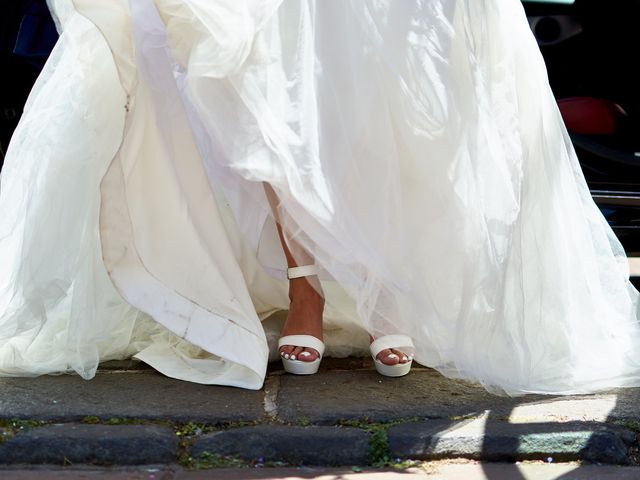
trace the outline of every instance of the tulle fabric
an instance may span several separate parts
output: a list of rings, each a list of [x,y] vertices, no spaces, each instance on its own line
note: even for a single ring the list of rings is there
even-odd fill
[[[416,360],[449,376],[474,380],[497,392],[575,393],[640,384],[640,333],[637,292],[628,281],[628,267],[621,246],[592,201],[547,82],[544,65],[518,0],[430,1],[300,0],[116,0],[107,5],[91,0],[53,2],[64,33],[11,144],[2,178],[0,368],[3,374],[21,375],[75,370],[90,378],[100,360],[134,354],[168,375],[193,381],[259,388],[277,328],[260,320],[287,306],[285,263],[263,186],[268,182],[279,196],[278,216],[294,253],[310,252],[322,268],[328,352],[339,355],[362,352],[368,335],[406,333],[414,339]]]

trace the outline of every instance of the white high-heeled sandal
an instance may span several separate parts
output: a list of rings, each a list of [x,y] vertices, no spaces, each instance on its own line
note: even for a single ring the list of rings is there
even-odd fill
[[[405,335],[396,334],[384,336],[377,339],[370,344],[370,350],[374,363],[375,367],[379,374],[390,377],[399,377],[408,374],[411,368],[413,359],[413,355],[407,355],[408,361],[404,363],[398,363],[394,365],[388,365],[378,360],[377,355],[381,352],[387,349],[408,350],[413,350],[414,346],[411,338]]]
[[[287,357],[281,352],[282,361],[285,370],[289,373],[300,375],[308,375],[317,373],[324,352],[325,346],[321,340],[311,335],[289,335],[281,337],[278,341],[278,349],[285,345],[315,349],[319,354],[318,358],[311,362],[303,361],[293,358]],[[306,276],[317,275],[319,270],[318,265],[307,265],[305,266],[292,267],[287,269],[287,278],[292,279]],[[307,352],[302,352],[302,354],[310,354]]]

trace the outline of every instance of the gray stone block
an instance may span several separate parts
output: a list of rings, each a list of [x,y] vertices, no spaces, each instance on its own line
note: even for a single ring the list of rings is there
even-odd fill
[[[134,465],[172,463],[176,461],[178,452],[178,438],[171,428],[152,425],[117,425],[111,426],[101,425],[63,424],[30,429],[0,443],[0,464],[29,464],[33,465],[44,464],[62,465],[83,464],[108,465]]]
[[[457,423],[437,420],[409,423],[391,427],[388,432],[389,444],[392,455],[403,458],[423,459],[466,458],[489,461],[542,460],[565,461],[584,460],[593,462],[615,464],[629,464],[629,446],[635,442],[635,434],[623,428],[601,424],[572,422],[566,423],[533,423],[513,424],[502,422],[487,422],[486,417]]]
[[[278,400],[278,416],[286,421],[295,422],[303,416],[315,424],[333,424],[340,420],[368,418],[374,421],[386,421],[412,417],[427,418],[445,418],[478,414],[490,409],[496,415],[505,416],[525,400],[492,395],[480,386],[468,382],[448,379],[431,369],[417,368],[405,377],[395,378],[383,377],[372,369],[355,371],[328,371],[312,376],[282,375]],[[552,397],[535,396],[527,396],[527,401],[548,400]]]
[[[445,419],[480,415],[488,411],[493,420],[509,420],[515,422],[556,422],[579,421],[611,422],[616,421],[639,421],[640,388],[619,389],[592,395],[571,396],[563,395],[525,395],[512,398],[490,394],[482,386],[468,382],[446,378],[436,371],[422,367],[412,369],[409,375],[399,378],[380,377],[372,368],[356,370],[356,369],[321,370],[318,375],[310,376],[282,375],[277,399],[279,417],[287,421],[294,422],[303,417],[316,424],[333,424],[342,419],[360,419],[366,417],[375,421],[387,421],[414,417],[436,419]]]
[[[292,464],[319,465],[357,465],[366,464],[369,452],[369,435],[364,431],[356,428],[311,426],[307,427],[272,425],[238,428],[206,435],[197,440],[191,451],[194,458],[206,452],[228,456],[236,456],[248,460],[280,461]]]
[[[12,418],[46,420],[65,422],[79,421],[86,416],[96,416],[104,420],[111,418],[135,418],[172,420],[178,422],[194,421],[211,423],[261,420],[264,414],[263,392],[246,390],[238,388],[203,385],[173,379],[151,371],[141,373],[118,372],[114,373],[102,373],[88,382],[75,375],[45,376],[34,378],[0,378],[0,418]]]

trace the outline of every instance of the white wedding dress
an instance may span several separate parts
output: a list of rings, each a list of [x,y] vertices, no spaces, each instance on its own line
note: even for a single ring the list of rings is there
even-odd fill
[[[370,334],[406,333],[413,338],[416,360],[449,376],[472,379],[497,392],[573,393],[640,384],[640,332],[637,291],[631,286],[624,251],[592,201],[547,81],[544,64],[518,0],[49,0],[62,36],[33,91],[6,157],[0,193],[0,375],[23,376],[74,371],[90,379],[101,361],[135,356],[171,377],[202,383],[260,389],[279,325],[261,321],[288,305],[285,262],[262,183],[272,184],[281,202],[282,222],[288,237],[316,256],[326,296],[325,329],[329,356],[363,353]]]

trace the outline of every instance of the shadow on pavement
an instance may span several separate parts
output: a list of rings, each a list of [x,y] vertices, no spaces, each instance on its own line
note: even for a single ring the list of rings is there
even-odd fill
[[[579,452],[584,464],[576,464],[572,471],[555,475],[549,472],[550,476],[544,476],[544,480],[581,480],[592,478],[594,465],[638,465],[640,461],[640,454],[638,446],[640,438],[640,422],[630,416],[631,412],[625,406],[633,404],[622,400],[626,398],[633,400],[632,392],[622,389],[615,392],[615,404],[606,417],[593,422],[569,422],[563,424],[563,420],[522,424],[524,436],[503,436],[506,418],[491,411],[487,413],[481,457],[483,461],[504,462],[497,476],[490,464],[483,464],[483,471],[488,480],[531,480],[535,477],[525,475],[516,462],[520,460],[539,460],[550,464],[571,461],[576,461],[575,452]],[[557,436],[572,431],[579,436],[584,435],[583,448],[575,447],[574,454],[551,456],[542,459],[535,451],[536,443],[525,437],[537,436],[539,442],[546,442],[550,445],[557,445],[567,440]],[[588,431],[588,425],[608,425],[615,429],[620,428],[620,437],[606,432]],[[572,397],[551,397],[549,401],[560,400]],[[520,405],[527,405],[527,397],[523,397]],[[558,426],[568,426],[559,431]],[[594,458],[602,461],[588,462]],[[508,426],[518,425],[509,422]],[[581,395],[579,398],[589,398]]]

